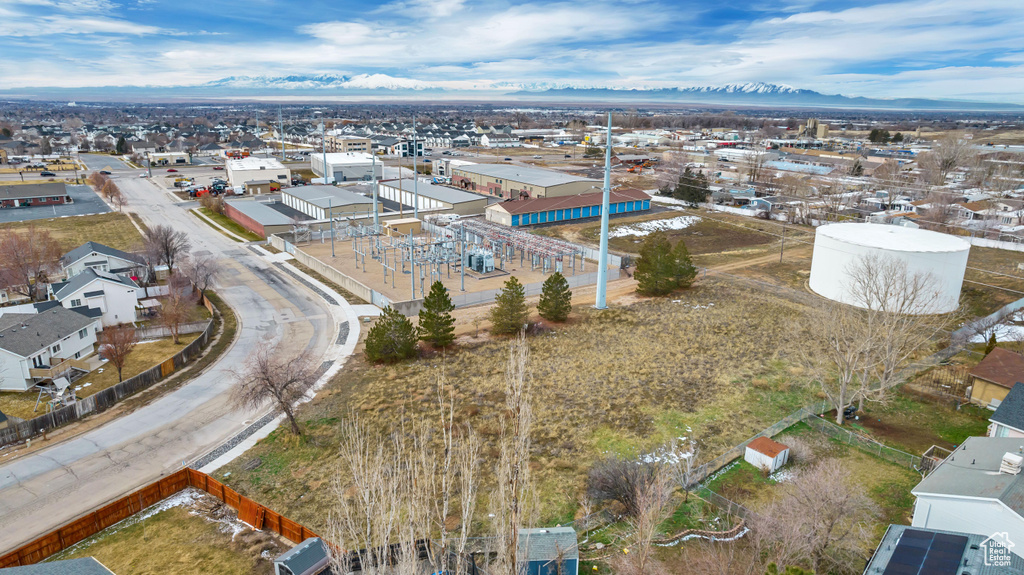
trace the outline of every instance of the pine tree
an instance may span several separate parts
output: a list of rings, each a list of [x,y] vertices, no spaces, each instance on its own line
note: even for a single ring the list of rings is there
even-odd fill
[[[118,154],[126,154],[128,149],[126,139],[122,134],[116,142],[115,151]]]
[[[428,294],[423,303],[423,307],[419,313],[419,338],[438,347],[446,347],[454,341],[454,328],[455,320],[450,312],[455,309],[448,291],[440,281],[435,281],[432,285]]]
[[[572,295],[567,281],[561,273],[556,271],[544,281],[537,311],[544,318],[550,321],[561,322],[566,320],[571,310],[571,299]]]
[[[649,236],[640,249],[640,255],[634,275],[638,282],[637,292],[643,295],[665,295],[680,287],[690,287],[698,272],[689,255],[684,242],[680,241],[674,249],[664,232],[655,232]]]
[[[689,288],[696,278],[698,271],[692,262],[684,241],[680,240],[673,250],[671,264],[674,277],[676,281],[676,287]]]
[[[519,332],[528,321],[528,310],[525,300],[525,290],[523,286],[513,275],[504,284],[502,291],[495,296],[495,305],[491,310],[492,332],[498,334],[509,334]]]
[[[996,336],[994,330],[990,335],[984,351],[984,353],[986,356],[990,353],[995,349],[997,345],[997,341]]]
[[[416,347],[418,339],[416,330],[411,321],[389,306],[386,306],[376,324],[370,329],[366,339],[365,350],[366,357],[371,361],[380,362],[392,362],[410,358],[416,355]]]

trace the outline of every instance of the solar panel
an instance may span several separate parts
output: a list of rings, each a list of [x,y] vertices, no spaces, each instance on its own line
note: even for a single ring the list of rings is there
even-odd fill
[[[912,529],[907,529],[903,533],[892,554],[883,575],[957,575],[961,560],[969,539],[964,536],[929,532]]]

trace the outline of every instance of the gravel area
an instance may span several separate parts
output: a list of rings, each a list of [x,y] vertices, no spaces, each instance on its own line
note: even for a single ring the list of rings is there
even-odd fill
[[[291,276],[299,282],[312,290],[323,298],[329,303],[333,305],[340,305],[333,296],[322,290],[310,282],[300,275],[285,267],[283,263],[279,262],[274,262],[274,265],[278,267],[283,272]]]
[[[338,345],[343,345],[347,339],[350,329],[349,322],[345,321],[340,324],[339,329],[339,334],[336,343]]]

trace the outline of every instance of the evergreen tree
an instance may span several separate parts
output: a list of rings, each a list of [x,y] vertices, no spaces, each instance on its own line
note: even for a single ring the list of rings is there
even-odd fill
[[[438,347],[446,347],[454,341],[454,328],[455,320],[450,312],[455,309],[448,291],[440,281],[435,281],[432,285],[428,294],[423,303],[423,307],[419,313],[419,338]]]
[[[126,154],[128,149],[125,137],[123,135],[117,140],[115,150],[117,154]]]
[[[571,310],[571,299],[572,295],[567,281],[561,273],[556,271],[544,281],[537,310],[542,317],[550,321],[562,322],[566,320]]]
[[[640,256],[637,262],[635,277],[638,282],[637,292],[644,295],[665,295],[680,287],[689,287],[697,276],[697,270],[693,265],[684,242],[680,241],[674,249],[664,232],[655,232],[649,236],[640,249]]]
[[[997,341],[996,337],[995,332],[991,332],[989,338],[985,348],[984,353],[986,356],[990,353],[995,349],[997,345]]]
[[[687,167],[681,172],[675,184],[667,184],[658,190],[661,195],[670,196],[686,202],[695,207],[700,203],[705,202],[710,194],[710,191],[706,177],[701,173],[694,173],[691,168]]]
[[[899,143],[903,142],[904,138],[903,134],[901,132],[897,132],[897,133],[893,135],[892,140],[893,143]]]
[[[386,306],[377,322],[368,332],[365,347],[365,354],[369,360],[377,362],[392,362],[410,358],[416,355],[416,347],[418,339],[416,330],[411,321],[389,306]]]
[[[491,310],[492,333],[509,334],[519,332],[528,321],[528,310],[525,300],[525,290],[523,286],[513,275],[505,282],[502,290],[495,298],[495,305]]]

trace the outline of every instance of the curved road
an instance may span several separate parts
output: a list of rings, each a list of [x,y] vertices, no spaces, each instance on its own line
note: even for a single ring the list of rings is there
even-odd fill
[[[173,203],[167,193],[126,167],[113,173],[129,202],[125,209],[137,212],[149,226],[170,225],[189,234],[193,253],[207,251],[219,257],[218,294],[231,305],[239,319],[239,339],[214,366],[182,387],[133,412],[93,430],[0,466],[0,555],[135,488],[181,468],[183,464],[215,447],[256,419],[260,413],[239,411],[230,404],[231,370],[243,366],[255,344],[266,337],[275,341],[282,354],[310,349],[316,357],[323,357],[336,338],[338,326],[323,301],[239,243],[232,241]]]

